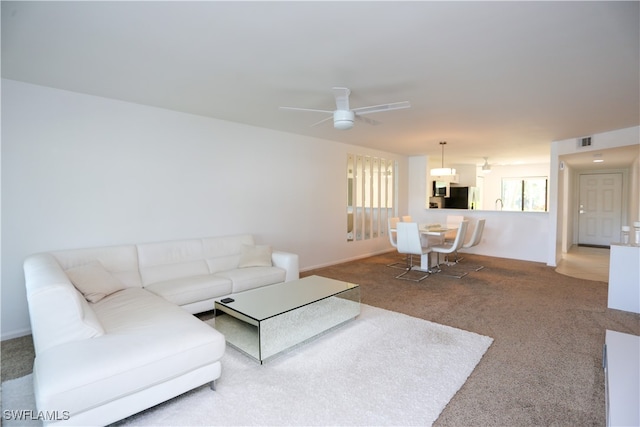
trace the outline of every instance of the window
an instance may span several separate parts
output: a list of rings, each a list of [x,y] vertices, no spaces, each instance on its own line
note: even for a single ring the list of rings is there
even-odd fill
[[[501,191],[503,206],[503,210],[510,211],[520,211],[543,212],[547,211],[547,185],[548,181],[547,177],[529,177],[525,178],[502,178],[502,191]]]
[[[387,237],[387,222],[388,218],[395,215],[395,170],[397,166],[391,160],[363,155],[347,154],[347,241],[365,240],[380,237]]]

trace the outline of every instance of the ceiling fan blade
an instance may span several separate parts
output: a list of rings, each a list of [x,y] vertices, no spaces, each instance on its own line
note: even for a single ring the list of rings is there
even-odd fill
[[[407,101],[402,101],[404,102],[399,102],[365,107],[361,107],[353,109],[354,112],[359,115],[368,114],[379,112],[396,110],[401,109],[410,108],[411,104]]]
[[[333,114],[333,111],[328,110],[312,109],[307,108],[289,107],[278,107],[282,110],[289,110],[302,111],[317,112]]]
[[[338,87],[331,88],[335,98],[337,110],[349,110],[349,100],[350,90],[347,88]]]
[[[381,124],[381,122],[365,117],[360,116],[359,114],[355,114],[355,118],[360,121],[362,121],[370,125],[377,125]]]
[[[310,125],[310,127],[313,127],[321,124],[332,119],[333,119],[333,115],[328,117]]]

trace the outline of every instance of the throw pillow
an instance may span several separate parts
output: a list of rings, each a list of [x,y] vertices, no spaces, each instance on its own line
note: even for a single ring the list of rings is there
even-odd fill
[[[97,261],[92,262],[92,263],[66,270],[67,275],[73,284],[83,295],[87,301],[94,303],[113,293],[125,288],[124,284],[105,269],[103,265]]]
[[[272,266],[272,249],[270,246],[262,245],[243,245],[238,268],[265,266]]]

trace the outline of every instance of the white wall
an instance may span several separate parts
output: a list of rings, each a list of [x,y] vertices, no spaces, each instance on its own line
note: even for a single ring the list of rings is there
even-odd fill
[[[428,175],[429,160],[428,156],[411,156],[409,159],[409,189],[408,212],[404,213],[401,211],[399,212],[400,216],[405,215],[413,215],[417,212],[422,212],[428,204],[428,198],[431,191],[429,186]]]
[[[640,221],[640,155],[635,161],[629,171],[629,192],[630,196],[629,201],[629,210],[628,215],[629,221],[629,225],[632,226],[634,222]],[[640,144],[638,150],[640,151]]]
[[[302,270],[368,255],[389,249],[387,238],[346,243],[346,153],[351,152],[382,156],[399,162],[400,212],[407,209],[407,157],[352,146],[166,110],[11,81],[2,79],[2,339],[29,333],[29,324],[22,263],[27,255],[40,251],[243,233],[253,233],[259,243],[272,244],[274,248],[298,253]]]

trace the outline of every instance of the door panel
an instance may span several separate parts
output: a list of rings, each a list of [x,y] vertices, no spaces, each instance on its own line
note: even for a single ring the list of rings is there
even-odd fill
[[[608,246],[619,239],[619,232],[621,224],[622,204],[622,173],[613,173],[611,174],[588,174],[580,175],[579,226],[579,244]]]

